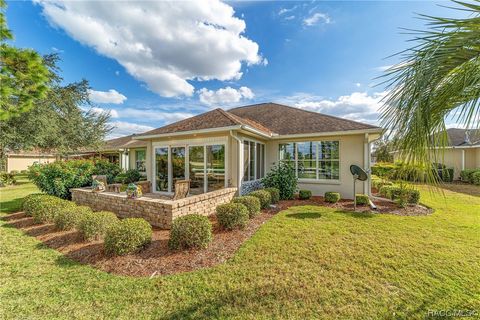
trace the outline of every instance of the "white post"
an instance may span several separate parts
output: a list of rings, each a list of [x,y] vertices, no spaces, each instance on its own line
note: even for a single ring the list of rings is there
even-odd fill
[[[370,181],[370,176],[369,172],[370,168],[370,154],[369,145],[370,147],[369,140],[369,134],[365,132],[364,149],[364,170],[367,171],[368,177],[368,179],[364,181],[364,194],[370,195],[370,187],[369,189]]]
[[[461,152],[461,169],[462,171],[465,170],[465,149],[462,149]]]

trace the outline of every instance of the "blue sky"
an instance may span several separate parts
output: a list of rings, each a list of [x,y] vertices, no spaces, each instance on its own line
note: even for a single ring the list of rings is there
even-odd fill
[[[107,110],[111,111],[111,122],[115,127],[111,137],[141,132],[217,107],[228,108],[236,106],[269,101],[279,102],[307,109],[370,123],[378,123],[378,112],[384,92],[384,87],[374,85],[385,67],[398,62],[398,57],[386,58],[412,45],[407,42],[410,37],[399,28],[421,29],[425,23],[415,13],[445,16],[462,14],[440,6],[449,2],[413,1],[255,2],[179,2],[175,3],[155,2],[76,2],[40,1],[35,3],[29,2],[8,2],[7,23],[14,33],[16,46],[33,48],[43,54],[57,51],[62,59],[60,64],[65,83],[88,79],[92,88],[91,97],[98,111]]]

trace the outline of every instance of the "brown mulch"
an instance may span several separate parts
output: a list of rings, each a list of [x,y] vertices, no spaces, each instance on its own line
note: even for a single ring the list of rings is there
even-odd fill
[[[38,225],[34,224],[31,217],[27,217],[21,212],[9,215],[3,218],[11,225],[22,230],[27,234],[35,237],[49,247],[57,250],[69,258],[84,264],[88,264],[104,271],[122,275],[137,276],[148,276],[163,275],[186,272],[214,266],[223,262],[232,257],[241,245],[255,233],[257,229],[275,214],[292,206],[313,205],[320,205],[334,208],[338,210],[353,211],[353,201],[343,200],[335,204],[325,203],[322,197],[313,197],[308,200],[294,200],[282,201],[273,208],[263,210],[261,214],[250,220],[248,226],[242,230],[225,231],[220,229],[214,216],[210,217],[213,225],[213,240],[206,250],[169,251],[168,246],[169,230],[154,229],[152,243],[143,250],[137,253],[124,256],[111,257],[105,254],[102,241],[84,242],[76,231],[59,231],[51,224],[44,224]],[[429,214],[431,210],[422,206],[408,207],[400,210],[392,201],[384,200],[373,200],[378,209],[374,212],[406,215],[420,215]],[[357,206],[357,212],[372,212],[369,206]]]

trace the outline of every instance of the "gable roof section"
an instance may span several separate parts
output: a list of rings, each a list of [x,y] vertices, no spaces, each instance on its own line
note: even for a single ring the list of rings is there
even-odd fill
[[[463,146],[476,145],[480,146],[480,129],[476,130],[468,130],[464,129],[450,128],[451,129],[447,129],[447,133],[449,142],[449,146]],[[469,135],[470,145],[466,140],[466,132],[469,131]]]
[[[104,145],[99,149],[103,151],[113,150],[118,151],[118,149],[133,148],[142,147],[146,147],[147,143],[145,141],[137,140],[134,138],[138,135],[134,134],[130,135],[113,139],[107,140]]]
[[[247,126],[269,136],[276,135],[306,134],[335,132],[353,130],[361,130],[376,129],[381,130],[381,128],[374,126],[340,118],[296,108],[274,103],[264,103],[236,108],[226,111],[219,108],[143,133],[140,138],[146,138],[153,135],[160,135],[179,132],[199,131],[217,128],[225,128],[235,126]]]
[[[310,111],[279,104],[275,103],[264,103],[235,108],[227,111],[245,119],[253,120],[268,128],[273,132],[282,135],[317,133],[354,130],[377,129],[381,128],[371,125]]]

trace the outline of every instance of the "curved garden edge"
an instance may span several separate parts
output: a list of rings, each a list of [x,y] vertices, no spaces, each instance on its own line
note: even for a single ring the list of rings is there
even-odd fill
[[[27,217],[21,212],[10,214],[3,218],[8,224],[21,230],[28,235],[35,237],[45,245],[60,252],[66,257],[82,264],[87,264],[95,268],[114,274],[139,277],[149,277],[155,275],[167,275],[193,271],[204,268],[209,268],[223,263],[234,256],[237,251],[260,227],[277,213],[293,206],[311,205],[329,207],[338,211],[353,211],[353,204],[352,200],[342,200],[336,204],[326,203],[322,197],[313,197],[307,200],[289,200],[281,201],[274,207],[264,210],[257,216],[249,220],[247,227],[241,230],[225,231],[219,227],[214,215],[209,218],[213,225],[213,240],[206,249],[178,251],[172,251],[168,249],[169,230],[154,229],[152,243],[139,252],[123,256],[109,256],[105,254],[102,241],[84,242],[77,231],[58,231],[53,224],[34,224],[31,217]],[[375,203],[379,205],[379,213],[387,213],[395,204],[390,205],[387,200]],[[356,212],[372,212],[368,206],[359,206]],[[402,214],[401,212],[393,213]]]

